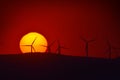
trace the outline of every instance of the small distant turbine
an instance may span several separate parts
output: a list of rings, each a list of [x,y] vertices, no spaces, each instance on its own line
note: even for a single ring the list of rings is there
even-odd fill
[[[54,41],[50,44],[47,45],[49,46],[42,45],[40,46],[47,47],[47,51],[49,55],[51,52],[51,46],[56,42]]]
[[[36,52],[34,46],[33,45],[35,41],[37,38],[36,36],[35,38],[31,45],[21,45],[24,46],[30,46],[31,48],[31,52],[32,54],[34,49],[34,52]]]
[[[108,58],[111,59],[112,51],[114,49],[120,49],[120,48],[113,47],[110,42],[111,41],[107,40],[108,49],[107,52],[109,53]]]
[[[57,44],[58,42],[58,47],[56,51],[58,52],[58,55],[61,55],[61,49],[69,49],[62,46],[61,45],[58,39]]]
[[[86,40],[85,38],[81,37],[80,36],[81,40],[83,40],[85,43],[85,45],[86,57],[88,57],[89,47],[89,43],[91,43],[95,41],[96,40]]]

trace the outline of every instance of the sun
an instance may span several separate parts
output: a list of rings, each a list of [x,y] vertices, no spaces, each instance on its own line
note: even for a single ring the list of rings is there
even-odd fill
[[[30,32],[30,33],[24,35],[24,36],[21,38],[21,40],[20,40],[20,50],[22,51],[22,53],[35,53],[35,52],[40,52],[43,53],[46,52],[47,49],[47,47],[44,47],[44,46],[48,46],[48,44],[46,38],[41,34],[36,32]],[[45,45],[43,46],[43,45]]]

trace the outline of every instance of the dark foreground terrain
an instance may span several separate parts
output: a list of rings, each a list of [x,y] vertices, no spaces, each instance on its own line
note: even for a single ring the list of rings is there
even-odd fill
[[[77,57],[60,55],[48,54],[44,54],[36,53],[34,54],[26,54],[8,55],[1,55],[0,58],[0,80],[39,80],[37,79],[42,80],[40,79],[45,80],[78,80],[79,79],[84,80],[109,80],[107,79],[118,80],[118,79],[120,80],[120,58],[111,60],[98,58],[93,58]]]

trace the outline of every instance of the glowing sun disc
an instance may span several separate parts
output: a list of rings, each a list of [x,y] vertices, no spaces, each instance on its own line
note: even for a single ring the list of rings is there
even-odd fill
[[[33,52],[31,53],[38,52],[42,52],[40,53],[46,52],[47,47],[43,47],[46,46],[48,45],[48,44],[46,39],[43,35],[36,32],[31,32],[27,34],[26,34],[21,38],[20,43],[20,49],[22,52],[23,53],[29,53]],[[42,45],[43,45],[45,46],[41,46]]]

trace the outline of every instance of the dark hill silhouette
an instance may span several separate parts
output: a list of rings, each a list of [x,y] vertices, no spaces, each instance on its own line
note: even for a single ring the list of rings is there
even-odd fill
[[[48,79],[53,80],[51,79],[58,80],[67,80],[71,79],[73,80],[80,79],[84,79],[84,80],[88,79],[93,80],[93,79],[98,80],[98,79],[102,80],[109,79],[114,79],[114,80],[119,78],[119,74],[120,68],[119,63],[120,65],[120,59],[114,59],[112,60],[100,58],[87,58],[83,57],[71,56],[62,55],[52,54],[35,53],[33,54],[27,53],[25,54],[19,54],[5,55],[1,55],[0,58],[0,78],[4,78],[4,80],[8,79],[11,80],[16,79],[16,80],[20,79],[20,80],[24,79],[31,80],[41,79],[48,80]]]

